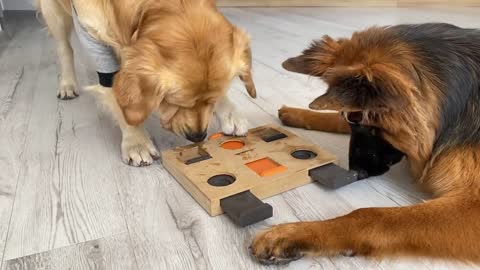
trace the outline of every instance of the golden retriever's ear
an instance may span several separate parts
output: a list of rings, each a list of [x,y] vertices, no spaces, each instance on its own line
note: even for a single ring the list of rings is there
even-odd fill
[[[288,59],[282,64],[283,68],[289,71],[308,75],[321,77],[330,68],[334,65],[335,60],[336,56],[335,55],[338,50],[341,46],[342,40],[336,40],[327,35],[320,40],[315,41],[311,44],[309,48],[303,51],[302,55]]]
[[[248,93],[252,98],[256,98],[257,94],[255,85],[253,81],[252,70],[252,54],[250,46],[250,39],[247,33],[237,28],[234,28],[233,36],[235,56],[240,60],[240,69],[238,73],[240,78],[244,84]]]
[[[116,74],[113,86],[113,90],[117,101],[122,111],[126,121],[130,125],[137,126],[146,120],[155,107],[156,98],[152,96],[154,89],[154,85],[149,84],[147,80],[138,74],[129,73],[126,71],[121,71]]]
[[[252,68],[252,61],[251,48],[246,48],[248,49],[244,51],[244,53],[243,57],[246,64],[246,68],[241,72],[239,76],[245,86],[247,91],[252,98],[256,98],[257,92],[256,94],[256,89],[255,85],[253,81],[253,77],[251,72]]]

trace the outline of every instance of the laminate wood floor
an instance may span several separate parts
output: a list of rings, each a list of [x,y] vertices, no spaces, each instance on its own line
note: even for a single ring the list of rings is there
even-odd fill
[[[122,163],[120,157],[120,132],[96,106],[93,98],[82,92],[80,98],[72,101],[58,101],[55,96],[59,78],[54,44],[33,14],[10,14],[6,21],[6,32],[0,33],[0,253],[1,269],[273,269],[258,264],[249,257],[247,248],[255,232],[277,223],[334,218],[361,207],[410,205],[429,198],[415,189],[404,163],[399,164],[386,175],[359,182],[336,191],[328,191],[317,185],[308,185],[266,200],[275,210],[274,218],[244,229],[237,228],[224,216],[211,218],[158,163],[148,168],[131,168]],[[305,106],[325,90],[324,85],[312,79],[282,71],[280,63],[288,57],[296,55],[313,39],[328,34],[336,37],[349,35],[354,31],[374,24],[378,25],[437,21],[454,23],[466,27],[480,27],[480,9],[408,9],[288,8],[262,9],[224,8],[223,12],[235,23],[249,31],[253,40],[254,71],[259,97],[255,100],[249,99],[239,82],[234,83],[229,94],[249,119],[251,127],[278,121],[276,114],[281,105]],[[286,269],[474,269],[471,265],[424,259],[394,259],[375,261],[359,257],[348,257],[304,259],[279,268]],[[341,165],[347,166],[348,136],[290,129],[339,156]],[[185,144],[184,140],[164,131],[151,118],[147,126],[161,150]],[[79,84],[86,85],[94,83],[97,77],[81,50],[76,50]],[[217,130],[218,125],[214,123],[210,130]]]

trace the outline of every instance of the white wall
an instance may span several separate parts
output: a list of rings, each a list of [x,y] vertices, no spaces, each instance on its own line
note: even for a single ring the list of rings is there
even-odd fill
[[[1,21],[3,17],[3,11],[4,9],[3,0],[0,0],[0,32],[2,32],[3,31],[2,26],[2,21]]]
[[[4,6],[4,10],[33,10],[34,8],[32,2],[32,0],[0,0],[3,1]]]

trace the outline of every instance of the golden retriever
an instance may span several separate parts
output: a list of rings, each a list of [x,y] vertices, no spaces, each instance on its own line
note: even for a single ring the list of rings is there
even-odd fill
[[[247,131],[247,122],[235,109],[226,97],[226,92],[233,78],[239,76],[244,82],[250,96],[255,97],[256,91],[251,74],[251,54],[249,37],[244,31],[231,24],[217,9],[213,0],[171,0],[167,1],[145,0],[37,0],[38,8],[57,44],[61,71],[61,76],[58,97],[62,99],[71,99],[77,96],[72,47],[69,40],[75,18],[90,37],[110,48],[120,65],[112,83],[113,89],[97,85],[89,88],[109,110],[121,128],[122,134],[122,159],[130,165],[139,166],[150,165],[159,154],[142,124],[152,112],[159,115],[162,126],[194,142],[202,141],[205,137],[207,128],[214,112],[220,120],[223,132],[234,135],[244,135]]]

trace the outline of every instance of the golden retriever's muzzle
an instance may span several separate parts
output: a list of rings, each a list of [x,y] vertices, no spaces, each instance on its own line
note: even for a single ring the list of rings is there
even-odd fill
[[[205,130],[204,132],[196,133],[189,133],[185,134],[185,136],[188,140],[193,142],[196,143],[201,142],[205,140],[207,136],[207,132]]]

